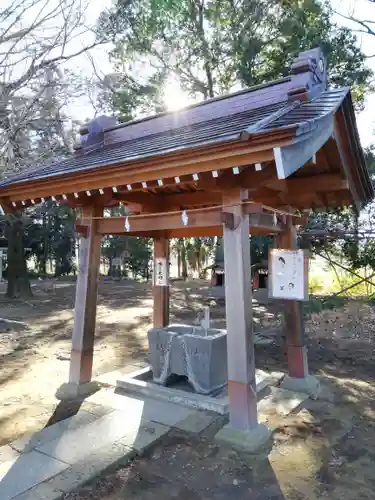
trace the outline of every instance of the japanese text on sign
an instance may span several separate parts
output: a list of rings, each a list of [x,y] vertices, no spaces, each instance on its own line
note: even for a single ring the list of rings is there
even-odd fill
[[[167,260],[164,258],[155,258],[154,265],[154,285],[157,286],[167,286],[168,284],[168,277]]]

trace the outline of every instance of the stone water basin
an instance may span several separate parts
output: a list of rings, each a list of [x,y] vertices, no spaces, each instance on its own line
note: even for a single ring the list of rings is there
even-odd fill
[[[153,328],[148,331],[149,353],[149,359],[152,367],[153,381],[166,386],[171,375],[185,376],[198,394],[209,394],[219,389],[227,384],[227,367],[226,330],[209,328],[207,330],[201,327],[179,324],[173,324],[163,328]]]

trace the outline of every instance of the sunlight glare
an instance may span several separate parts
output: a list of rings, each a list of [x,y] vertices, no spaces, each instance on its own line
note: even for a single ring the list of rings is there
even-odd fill
[[[169,78],[164,86],[164,90],[163,94],[164,102],[166,106],[169,111],[180,109],[186,106],[190,103],[188,96],[181,88],[179,81],[175,78]]]

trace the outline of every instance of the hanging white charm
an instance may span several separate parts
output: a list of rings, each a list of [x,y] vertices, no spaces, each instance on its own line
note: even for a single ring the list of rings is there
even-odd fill
[[[182,213],[181,217],[182,223],[185,225],[183,226],[187,226],[188,222],[188,215],[185,209]]]
[[[129,232],[130,230],[130,225],[129,220],[127,215],[125,218],[125,222],[124,226],[126,231]]]
[[[273,214],[273,223],[276,227],[277,223],[277,217],[275,211]]]

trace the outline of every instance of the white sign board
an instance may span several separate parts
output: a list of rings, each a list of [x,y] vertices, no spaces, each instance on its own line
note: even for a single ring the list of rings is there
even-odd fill
[[[167,262],[166,258],[155,258],[154,261],[154,285],[157,286],[168,286],[168,271]]]
[[[302,250],[294,250],[272,249],[269,257],[270,269],[268,285],[269,287],[269,297],[276,299],[297,300],[308,300],[308,262],[306,253]]]

